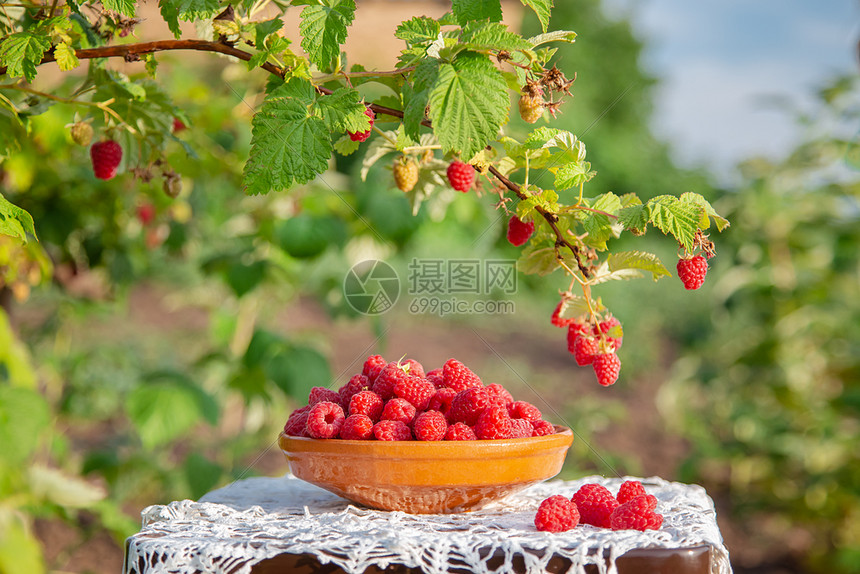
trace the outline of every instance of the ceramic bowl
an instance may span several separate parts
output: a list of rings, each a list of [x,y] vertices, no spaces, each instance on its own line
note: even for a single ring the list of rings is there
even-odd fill
[[[506,440],[442,441],[435,442],[403,441],[396,442],[376,441],[324,440],[289,436],[281,433],[279,443],[293,475],[356,503],[376,509],[414,513],[452,513],[473,510],[512,493],[555,476],[561,470],[567,450],[572,443],[573,435],[571,429],[556,426],[556,433],[548,436]]]

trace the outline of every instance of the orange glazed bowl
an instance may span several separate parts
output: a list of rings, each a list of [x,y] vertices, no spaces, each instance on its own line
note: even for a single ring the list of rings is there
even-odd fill
[[[279,443],[293,475],[356,503],[376,509],[414,513],[454,513],[477,509],[502,497],[553,477],[560,472],[568,449],[573,441],[572,430],[556,425],[556,434],[546,436],[503,440],[450,441],[359,441],[334,439],[328,440],[294,437],[281,433]]]

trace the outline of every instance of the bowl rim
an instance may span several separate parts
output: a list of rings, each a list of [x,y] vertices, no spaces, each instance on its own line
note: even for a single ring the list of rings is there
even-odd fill
[[[504,439],[461,441],[398,441],[319,439],[287,435],[282,430],[277,441],[283,453],[300,453],[313,452],[346,455],[363,455],[372,454],[414,458],[444,454],[450,456],[463,455],[476,452],[483,458],[496,456],[506,457],[519,453],[527,453],[555,448],[567,448],[572,444],[574,436],[572,429],[558,425],[553,425],[556,432],[550,435],[512,439]]]

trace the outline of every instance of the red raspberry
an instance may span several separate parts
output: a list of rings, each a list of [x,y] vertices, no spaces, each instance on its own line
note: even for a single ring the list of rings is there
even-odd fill
[[[574,340],[573,353],[577,365],[581,366],[585,366],[593,363],[595,356],[600,353],[600,343],[599,339],[589,336],[577,335]]]
[[[348,132],[349,137],[353,141],[363,142],[367,140],[370,136],[375,119],[375,114],[370,108],[366,108],[365,113],[370,119],[370,127],[367,131],[354,133],[352,132]]]
[[[533,430],[532,422],[528,420],[519,418],[511,418],[511,427],[512,429],[510,438],[527,438],[533,436]]]
[[[400,421],[407,425],[411,424],[417,412],[416,408],[410,403],[404,399],[398,398],[393,398],[385,403],[380,420]]]
[[[307,436],[306,428],[310,406],[304,406],[291,413],[284,427],[285,434],[292,436],[300,437]]]
[[[610,527],[614,530],[632,529],[642,531],[649,529],[659,530],[662,525],[663,520],[663,516],[654,512],[649,499],[647,495],[640,495],[618,506],[612,513],[610,519]]]
[[[406,424],[401,421],[383,420],[373,425],[373,434],[377,440],[386,441],[412,441],[412,434],[410,429]]]
[[[434,369],[426,373],[425,378],[431,381],[437,389],[441,388],[446,386],[444,380],[441,367],[437,369]]]
[[[374,421],[378,421],[382,415],[383,407],[383,400],[375,393],[368,390],[357,392],[351,399],[348,408],[349,415],[362,414],[370,418]]]
[[[422,413],[417,416],[413,425],[413,432],[416,440],[423,441],[440,441],[445,437],[448,427],[445,416],[440,412],[431,410]]]
[[[492,404],[489,394],[484,387],[475,387],[461,391],[454,397],[447,415],[449,422],[463,422],[470,426],[474,426],[477,422],[481,414],[486,408]]]
[[[568,351],[573,354],[574,352],[576,338],[580,336],[588,336],[592,337],[597,334],[593,326],[587,323],[572,322],[568,327],[567,339]]]
[[[553,425],[549,422],[544,420],[538,420],[533,422],[532,420],[533,432],[532,436],[545,436],[555,434],[555,429]]]
[[[345,410],[349,410],[350,401],[354,395],[363,390],[369,390],[370,386],[368,378],[362,374],[356,374],[337,391],[340,398],[340,404]]]
[[[449,387],[441,387],[436,390],[436,394],[432,397],[427,409],[439,411],[446,415],[449,411],[454,398],[458,393]]]
[[[384,401],[394,397],[394,389],[397,383],[405,379],[409,376],[404,365],[396,363],[390,363],[379,373],[371,389],[378,394]]]
[[[516,401],[507,407],[511,418],[525,419],[529,421],[535,421],[540,420],[542,415],[539,409],[535,406],[525,401]]]
[[[514,246],[518,247],[526,243],[534,232],[535,228],[534,222],[523,222],[515,215],[509,220],[507,234],[507,240]]]
[[[489,385],[485,388],[490,398],[491,402],[504,405],[509,407],[514,401],[510,392],[505,389],[502,385],[495,383]]]
[[[373,429],[374,423],[369,416],[359,414],[352,414],[346,418],[340,432],[340,438],[344,440],[370,440],[373,436]]]
[[[647,495],[643,486],[640,481],[624,481],[620,487],[616,499],[623,504],[636,497],[642,495]]]
[[[123,153],[122,147],[116,142],[112,140],[105,140],[93,144],[90,149],[90,154],[95,176],[99,179],[106,180],[110,180],[116,175],[118,167],[121,162]]]
[[[152,222],[156,214],[156,210],[155,206],[150,203],[145,203],[137,206],[137,217],[141,224],[145,226]]]
[[[572,500],[577,506],[583,524],[588,524],[599,527],[610,528],[610,517],[615,508],[619,506],[619,503],[609,490],[598,484],[591,483],[583,485],[573,496]]]
[[[473,387],[482,387],[483,384],[479,377],[463,364],[463,363],[452,358],[447,361],[443,367],[443,376],[446,386],[451,388],[458,392]]]
[[[577,526],[580,520],[580,514],[576,505],[564,496],[560,495],[553,495],[542,501],[537,511],[534,521],[537,530],[549,532],[563,532],[572,529]]]
[[[324,401],[340,404],[340,395],[336,392],[330,389],[322,387],[313,387],[310,392],[308,401],[309,407]]]
[[[333,402],[323,401],[312,406],[309,412],[307,424],[307,432],[312,438],[323,439],[331,439],[336,438],[339,434],[345,419],[343,409],[337,404]]]
[[[683,258],[679,259],[676,269],[679,277],[687,290],[694,290],[698,289],[703,285],[708,269],[707,261],[703,256],[699,255],[691,258]]]
[[[431,399],[436,393],[436,388],[431,382],[423,378],[416,376],[409,376],[404,379],[398,381],[394,388],[394,394],[398,397],[406,400],[414,406],[418,412],[427,409]]]
[[[598,324],[600,331],[608,336],[609,341],[613,343],[616,351],[621,347],[623,339],[623,331],[620,322],[615,317],[611,316],[608,319]]]
[[[566,307],[566,300],[562,299],[556,307],[551,316],[551,324],[560,328],[569,326],[577,322],[575,318],[564,318],[562,315]]]
[[[444,440],[451,441],[458,441],[477,440],[477,436],[475,434],[473,429],[464,423],[460,422],[456,422],[448,427]]]
[[[469,164],[464,163],[458,160],[454,160],[447,169],[447,176],[450,184],[454,189],[465,193],[471,188],[475,180],[475,169]]]
[[[417,361],[413,359],[406,359],[405,361],[401,361],[401,366],[406,370],[409,375],[416,376],[421,378],[425,378],[425,373],[422,365]]]
[[[172,129],[173,133],[178,133],[188,128],[179,118],[174,117],[172,123]]]
[[[489,405],[481,414],[473,429],[477,437],[482,440],[506,439],[511,438],[512,428],[512,423],[506,408],[500,405]]]
[[[592,365],[600,385],[605,386],[609,386],[615,383],[619,377],[620,369],[620,360],[614,352],[595,355],[593,361]]]
[[[371,355],[366,360],[363,366],[362,374],[366,376],[370,384],[373,384],[380,373],[388,364],[382,356],[378,355]]]

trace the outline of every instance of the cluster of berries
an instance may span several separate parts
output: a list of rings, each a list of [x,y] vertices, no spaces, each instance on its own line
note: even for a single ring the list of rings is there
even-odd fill
[[[656,513],[657,499],[652,495],[647,494],[639,481],[625,481],[620,487],[616,497],[602,485],[591,483],[583,485],[570,499],[561,495],[553,495],[541,502],[534,519],[535,526],[539,531],[562,532],[575,528],[579,524],[587,524],[597,527],[619,530],[631,529],[643,531],[650,529],[659,530],[663,522],[663,516]]]
[[[574,355],[577,365],[582,366],[591,365],[599,383],[603,386],[609,386],[615,383],[619,376],[621,363],[616,353],[623,343],[623,332],[620,322],[614,317],[610,315],[596,324],[584,317],[567,318],[563,317],[566,300],[562,299],[551,316],[551,324],[561,328],[568,327],[567,339],[568,351]]]
[[[295,410],[289,417],[284,428],[286,435],[323,439],[406,441],[473,440],[513,439],[553,434],[555,430],[552,424],[542,419],[538,408],[526,401],[515,401],[509,392],[499,384],[484,385],[477,375],[456,359],[449,359],[443,367],[426,373],[420,363],[411,359],[388,363],[380,355],[371,355],[365,362],[361,373],[355,375],[337,391],[315,386],[310,393],[308,405]]]

